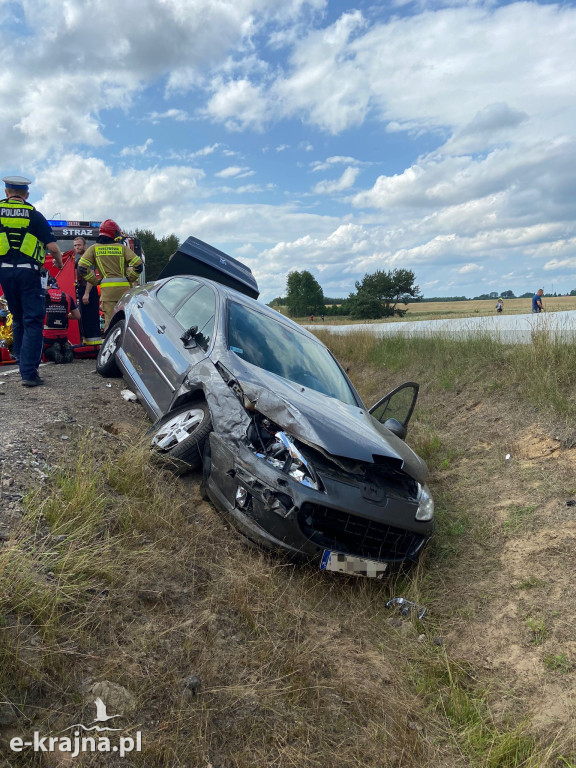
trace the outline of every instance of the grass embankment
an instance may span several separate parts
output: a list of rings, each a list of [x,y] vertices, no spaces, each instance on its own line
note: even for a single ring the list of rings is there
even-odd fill
[[[93,436],[76,444],[69,463],[27,501],[27,518],[18,536],[1,551],[2,614],[0,692],[26,716],[13,732],[23,737],[37,729],[54,735],[82,717],[91,681],[109,680],[127,687],[136,697],[136,713],[121,722],[143,732],[144,752],[127,757],[122,764],[152,768],[312,768],[337,764],[345,768],[411,767],[554,768],[576,766],[576,747],[568,713],[576,691],[570,605],[574,605],[573,550],[555,533],[574,524],[565,514],[565,499],[576,492],[570,456],[576,370],[576,350],[542,338],[527,346],[505,347],[486,339],[464,342],[356,336],[326,337],[368,403],[407,378],[419,380],[423,388],[408,440],[429,462],[438,511],[438,531],[422,567],[405,579],[382,582],[332,577],[248,550],[198,494],[196,479],[181,482],[152,464],[142,446],[118,444],[112,454],[99,448]],[[541,420],[558,434],[555,473],[522,447],[528,435],[532,447],[550,440]],[[423,621],[385,610],[386,600],[399,594],[429,608]],[[29,754],[9,755],[12,766],[44,765]],[[116,765],[98,754],[80,764]],[[201,681],[195,694],[183,682],[191,674]],[[543,717],[552,703],[558,710]]]

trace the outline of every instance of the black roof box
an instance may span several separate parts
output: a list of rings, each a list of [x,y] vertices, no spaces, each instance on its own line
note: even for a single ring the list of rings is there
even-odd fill
[[[207,278],[234,289],[252,298],[257,299],[259,295],[258,285],[249,267],[212,246],[190,235],[184,243],[180,245],[160,274],[158,279],[176,275],[189,275]]]

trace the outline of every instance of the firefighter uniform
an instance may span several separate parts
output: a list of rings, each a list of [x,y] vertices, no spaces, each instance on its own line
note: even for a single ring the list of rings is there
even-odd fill
[[[102,310],[105,318],[105,326],[108,326],[115,305],[139,278],[143,268],[143,262],[128,246],[116,242],[108,237],[99,236],[97,243],[89,247],[81,257],[78,263],[78,272],[81,277],[94,285],[100,285]],[[95,273],[95,270],[99,272],[100,280]]]

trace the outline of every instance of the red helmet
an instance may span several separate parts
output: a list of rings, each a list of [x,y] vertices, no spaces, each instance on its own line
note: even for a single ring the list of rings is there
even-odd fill
[[[123,235],[122,231],[118,224],[114,220],[108,219],[100,223],[99,235],[103,235],[115,239]]]

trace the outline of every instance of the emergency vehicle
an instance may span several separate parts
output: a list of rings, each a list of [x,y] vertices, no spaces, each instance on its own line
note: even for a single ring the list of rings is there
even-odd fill
[[[57,278],[59,288],[74,298],[77,303],[76,286],[75,253],[73,246],[74,239],[80,236],[85,238],[87,247],[95,243],[98,236],[101,222],[94,221],[48,220],[57,243],[63,255],[63,270],[58,270],[51,255],[47,254],[44,266],[52,276]],[[95,357],[97,353],[97,348],[83,346],[78,320],[70,320],[67,333],[69,342],[72,344],[76,357]],[[124,242],[144,261],[140,240],[129,235]],[[2,344],[2,335],[0,332],[0,366],[14,362],[10,355],[8,348]],[[144,271],[140,277],[140,283],[145,282]],[[0,298],[3,293],[0,287]]]

